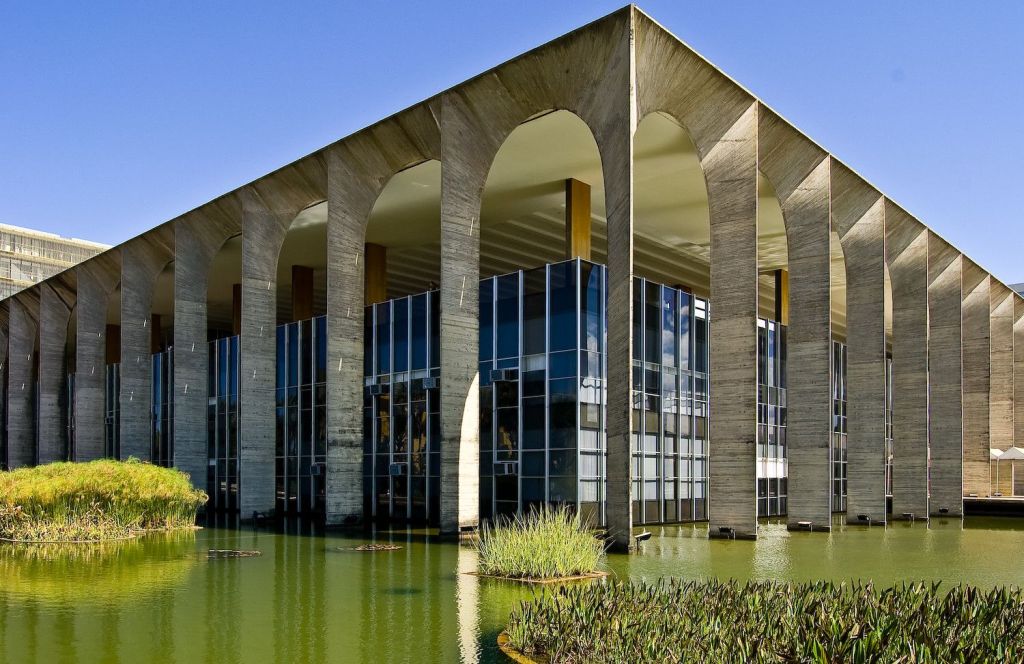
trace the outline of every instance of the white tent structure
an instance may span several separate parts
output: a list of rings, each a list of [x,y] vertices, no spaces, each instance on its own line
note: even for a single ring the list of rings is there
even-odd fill
[[[995,461],[996,471],[994,495],[1002,495],[999,490],[1000,486],[999,481],[1000,463],[1009,461],[1011,474],[1010,495],[1017,495],[1016,470],[1017,462],[1024,461],[1024,448],[1016,447],[1011,447],[1004,451],[996,449],[990,449],[990,459]]]

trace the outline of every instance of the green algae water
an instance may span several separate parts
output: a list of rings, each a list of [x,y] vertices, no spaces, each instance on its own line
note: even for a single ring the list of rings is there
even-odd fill
[[[539,589],[473,576],[477,556],[472,549],[434,540],[423,532],[378,532],[371,536],[294,534],[210,528],[195,532],[155,535],[133,541],[83,547],[0,544],[0,662],[506,662],[494,643],[512,606]],[[820,579],[863,579],[886,585],[908,580],[941,580],[945,584],[1024,585],[1024,571],[1014,560],[1024,546],[1024,519],[970,519],[896,524],[884,529],[841,528],[832,533],[787,533],[782,525],[764,524],[757,542],[709,540],[704,525],[657,528],[640,555],[609,557],[608,569],[619,578],[653,580],[664,577],[801,580]],[[209,549],[260,550],[260,557],[209,559]],[[400,544],[398,551],[359,552],[350,549],[369,542]]]

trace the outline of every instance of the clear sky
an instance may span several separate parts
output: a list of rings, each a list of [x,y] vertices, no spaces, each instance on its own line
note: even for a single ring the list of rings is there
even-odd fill
[[[619,7],[622,3],[518,0],[431,2],[63,2],[4,0],[0,5],[0,221],[116,244],[358,129]],[[939,233],[1008,284],[1024,280],[1024,136],[1019,119],[1024,103],[1024,2],[993,1],[725,2],[650,0],[640,7]]]

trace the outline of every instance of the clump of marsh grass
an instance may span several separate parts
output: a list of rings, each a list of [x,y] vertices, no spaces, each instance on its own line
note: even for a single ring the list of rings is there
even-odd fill
[[[938,584],[910,583],[880,590],[869,584],[800,583],[713,581],[672,581],[655,584],[614,582],[561,588],[541,594],[512,612],[506,631],[511,648],[536,660],[554,663],[610,662],[810,662],[828,664],[843,662],[1024,662],[1024,593],[1018,589],[999,588],[986,592],[960,585],[940,593]]]
[[[481,532],[477,545],[480,556],[479,573],[486,575],[528,580],[547,580],[588,575],[597,572],[605,554],[605,545],[592,534],[588,524],[583,521],[578,513],[567,508],[544,506],[525,515],[499,521],[496,525],[485,527]]]
[[[197,511],[208,499],[204,492],[192,488],[188,476],[179,471],[129,459],[125,462],[102,460],[85,463],[60,462],[0,473],[0,538],[20,541],[43,542],[99,541],[132,537],[144,531],[180,529],[193,526]]]

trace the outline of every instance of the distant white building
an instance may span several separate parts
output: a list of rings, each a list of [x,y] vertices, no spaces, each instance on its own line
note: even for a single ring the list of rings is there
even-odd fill
[[[60,236],[55,234],[0,223],[0,299],[6,298],[25,288],[75,265],[109,248],[108,245]]]

